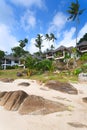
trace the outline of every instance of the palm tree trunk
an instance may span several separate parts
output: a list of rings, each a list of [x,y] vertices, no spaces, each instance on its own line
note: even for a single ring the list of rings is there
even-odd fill
[[[77,38],[78,40],[78,29],[79,19],[77,14],[76,23],[76,46],[78,41]]]

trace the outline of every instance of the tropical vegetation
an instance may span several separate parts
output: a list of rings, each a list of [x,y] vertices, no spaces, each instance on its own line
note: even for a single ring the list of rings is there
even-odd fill
[[[79,21],[79,16],[83,13],[85,9],[80,9],[80,5],[78,1],[78,0],[75,1],[77,2],[71,2],[71,5],[70,5],[68,10],[67,11],[70,15],[68,19],[69,20],[75,21],[76,23],[76,43],[77,45],[77,40],[78,30],[78,26],[80,19]]]
[[[74,47],[71,49],[71,53],[66,51],[65,50],[64,56],[62,59],[56,60],[54,59],[56,58],[63,55],[61,54],[63,53],[59,52],[55,54],[54,53],[54,58],[48,59],[46,59],[46,53],[51,52],[53,52],[55,47],[54,45],[54,41],[57,39],[53,33],[48,34],[47,32],[45,35],[37,34],[36,38],[35,39],[35,47],[38,48],[38,51],[32,55],[28,52],[25,48],[28,43],[28,39],[26,38],[23,40],[19,40],[19,45],[12,48],[11,47],[12,53],[10,54],[21,59],[21,62],[25,65],[25,69],[27,73],[26,77],[34,78],[37,79],[37,78],[44,81],[51,79],[55,79],[59,80],[59,79],[63,80],[64,78],[65,82],[67,79],[72,79],[76,80],[77,79],[77,75],[82,72],[87,72],[87,52],[83,54],[79,54],[76,47]],[[75,1],[77,2],[71,2],[71,5],[70,5],[68,10],[67,11],[70,15],[68,19],[74,21],[75,19],[76,25],[76,45],[79,44],[84,41],[87,41],[87,32],[77,43],[78,26],[80,19],[79,21],[79,17],[84,11],[84,9],[80,9],[80,6],[78,0]],[[11,70],[9,70],[9,71],[9,75],[6,69],[6,76],[10,75],[10,74],[13,75],[15,74],[16,76],[17,71],[23,71],[23,69],[19,68],[18,69],[16,65],[15,67],[11,67],[14,68],[12,69],[16,68],[14,72],[14,69],[12,74]],[[49,45],[49,48],[44,52],[42,51],[42,47],[44,47],[43,40],[48,41]],[[1,65],[2,60],[6,54],[4,51],[0,50],[0,67]],[[0,76],[4,76],[2,75],[5,74],[5,71],[1,70],[3,71],[0,71]]]

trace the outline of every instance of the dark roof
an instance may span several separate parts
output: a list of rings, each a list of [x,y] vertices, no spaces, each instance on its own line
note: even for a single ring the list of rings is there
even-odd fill
[[[53,50],[49,50],[43,53],[46,54],[53,53],[55,51]]]
[[[72,52],[72,51],[74,47],[72,46],[70,47],[69,47],[66,49],[70,52]]]
[[[78,47],[87,45],[87,41],[84,41],[80,43],[76,46]]]
[[[14,55],[8,55],[4,56],[5,59],[12,60],[19,60],[19,58],[17,57],[12,56]]]
[[[59,51],[63,51],[67,49],[65,46],[61,46],[59,47],[55,50],[53,51],[55,52]]]

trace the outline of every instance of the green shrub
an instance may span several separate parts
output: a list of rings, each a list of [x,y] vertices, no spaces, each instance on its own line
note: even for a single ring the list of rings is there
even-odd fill
[[[35,69],[35,64],[36,66],[37,59],[32,57],[33,56],[29,56],[26,58],[25,65],[28,69]]]
[[[15,65],[11,66],[6,66],[6,69],[18,69],[20,67],[18,65]]]
[[[46,59],[43,60],[38,62],[37,61],[36,68],[37,70],[44,71],[53,71],[54,69],[53,65],[53,61]]]
[[[87,72],[87,64],[83,64],[85,65],[81,65],[83,66],[81,67],[83,72],[85,72],[83,73]]]
[[[12,66],[16,69],[18,69],[20,67],[17,65]]]
[[[74,70],[73,74],[76,75],[77,75],[82,72],[82,68],[78,68]]]
[[[6,69],[15,69],[15,66],[6,66]]]
[[[87,61],[87,53],[84,53],[81,57],[80,59],[83,61]]]
[[[0,70],[2,70],[2,66],[0,64]]]

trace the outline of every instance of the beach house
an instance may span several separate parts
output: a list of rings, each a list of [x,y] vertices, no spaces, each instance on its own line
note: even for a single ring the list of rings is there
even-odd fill
[[[20,58],[16,57],[14,57],[14,56],[10,54],[11,55],[8,55],[4,56],[3,60],[2,61],[2,68],[5,69],[9,66],[12,66],[10,67],[15,66],[17,65],[18,66],[23,66],[24,68],[24,64],[21,64]]]
[[[87,52],[87,41],[84,41],[82,42],[77,45],[77,50],[81,53],[83,53]]]

